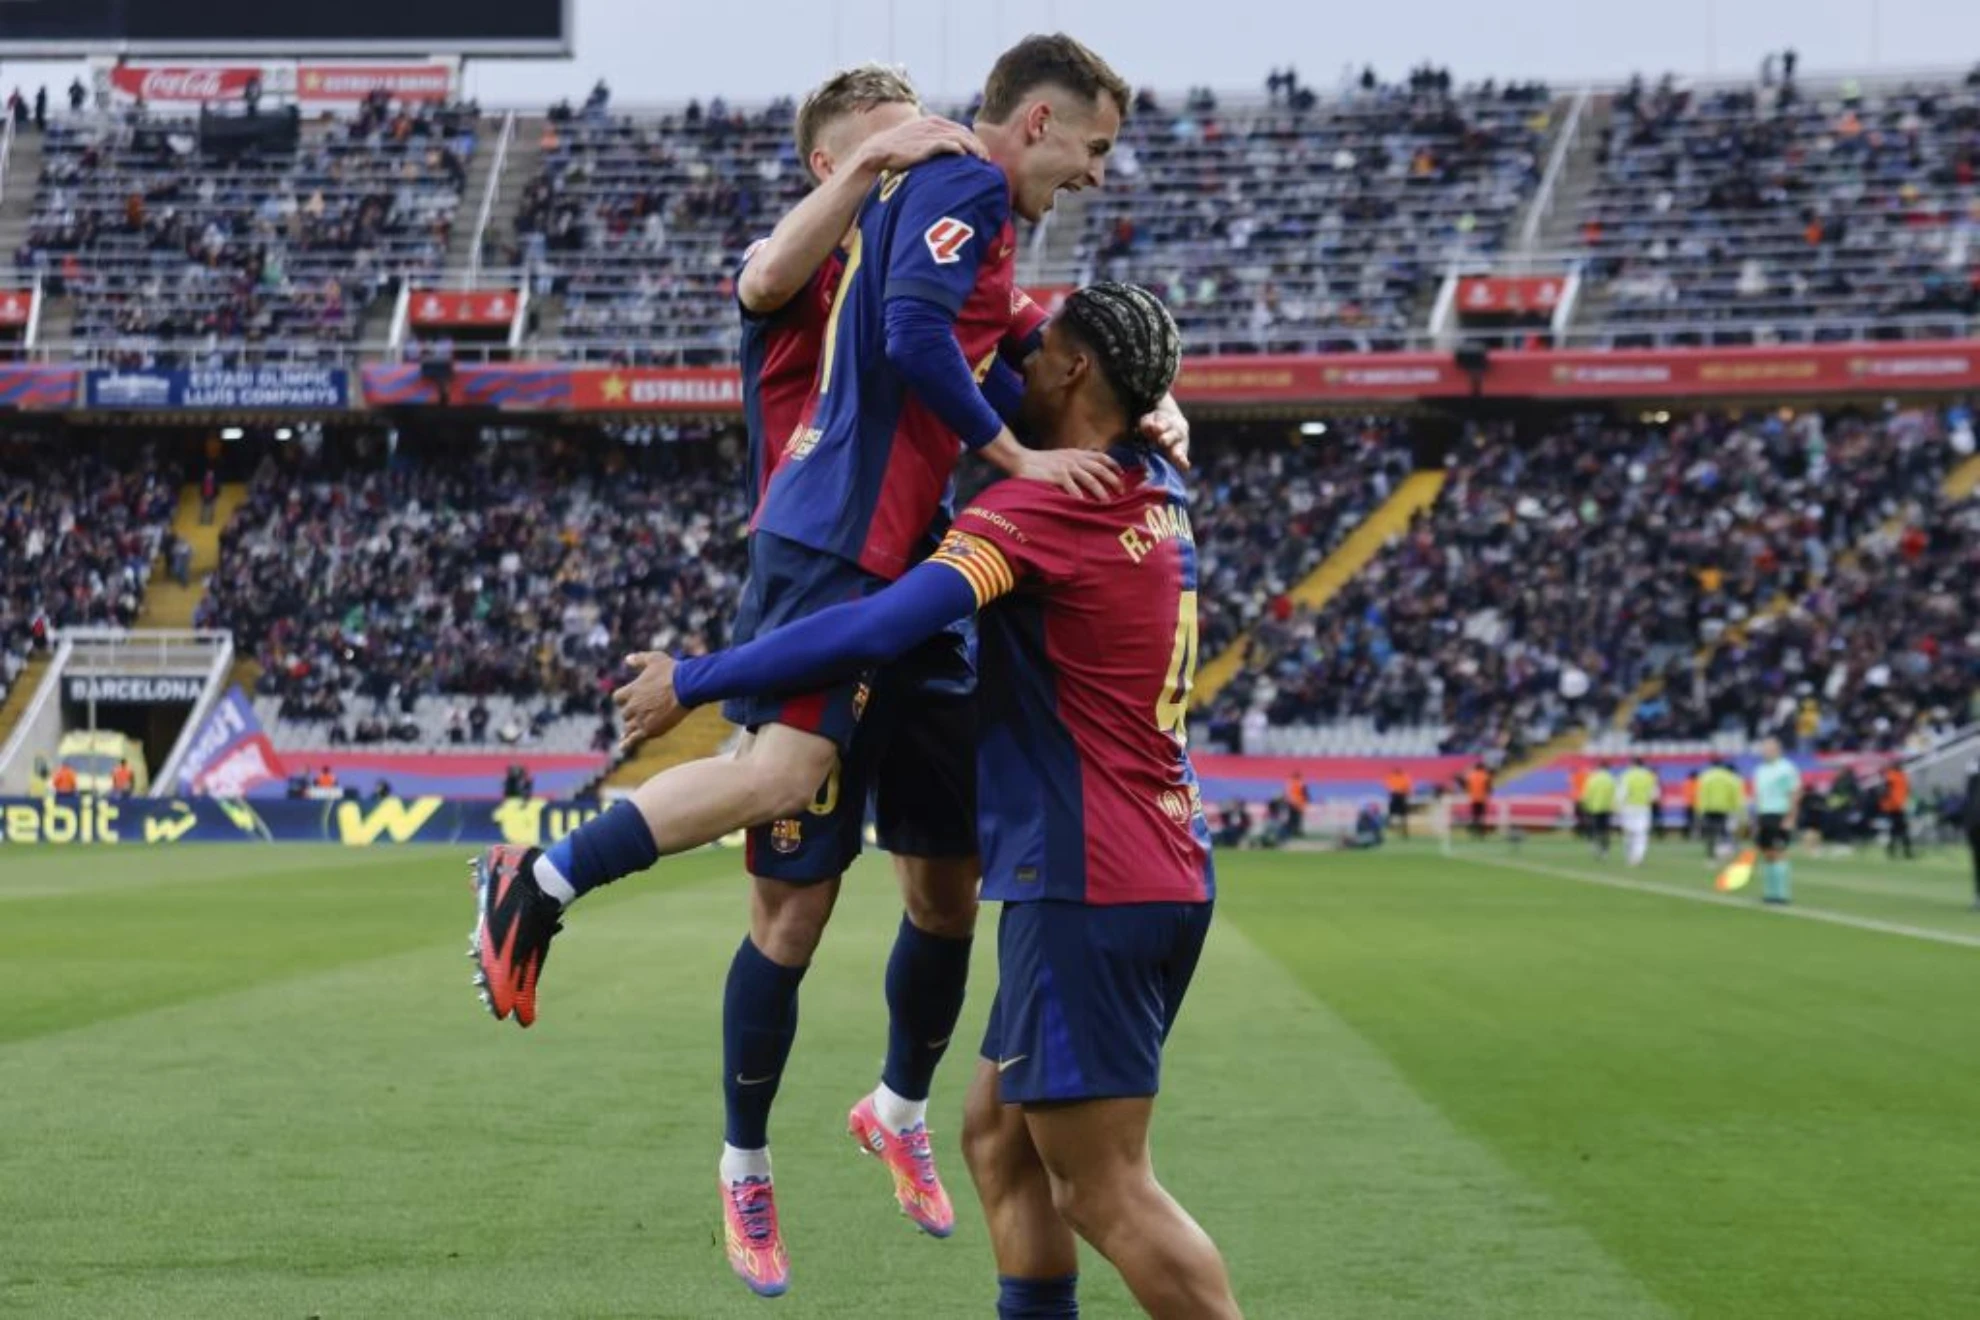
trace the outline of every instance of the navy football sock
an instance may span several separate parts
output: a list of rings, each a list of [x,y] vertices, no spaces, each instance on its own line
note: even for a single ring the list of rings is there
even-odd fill
[[[767,1146],[768,1117],[798,1028],[798,989],[807,969],[786,967],[769,959],[746,936],[731,963],[723,1001],[724,1072],[723,1085],[726,1109],[726,1144],[741,1150],[759,1150]]]
[[[972,944],[971,938],[950,939],[923,932],[903,915],[886,971],[885,990],[889,1013],[888,1049],[881,1079],[887,1087],[905,1100],[926,1101],[934,1074],[958,1022],[965,996]]]
[[[623,800],[550,847],[541,858],[572,890],[570,898],[552,893],[566,902],[625,876],[645,870],[658,861],[659,851],[651,832],[635,803]]]
[[[998,1320],[1062,1320],[1079,1317],[1076,1291],[1078,1277],[1077,1273],[1048,1279],[1026,1279],[999,1275]]]

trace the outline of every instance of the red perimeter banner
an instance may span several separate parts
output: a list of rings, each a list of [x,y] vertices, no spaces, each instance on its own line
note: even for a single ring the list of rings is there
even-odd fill
[[[1185,359],[1174,391],[1180,401],[1232,404],[1407,399],[1468,394],[1469,382],[1448,353],[1410,353],[1400,354],[1229,357]]]
[[[409,299],[409,320],[417,328],[456,326],[489,328],[507,327],[514,319],[520,301],[515,290],[457,292],[414,290]]]
[[[127,100],[141,100],[153,106],[180,106],[240,100],[250,82],[259,79],[267,86],[270,81],[262,64],[139,65],[122,63],[108,71],[112,94]]]
[[[741,379],[735,368],[625,368],[574,371],[570,406],[577,410],[700,412],[725,412],[741,410],[742,402]]]
[[[450,99],[453,91],[453,69],[445,63],[419,63],[384,65],[332,65],[305,63],[298,67],[296,85],[298,99],[305,102],[359,103],[372,91],[382,89],[395,101],[442,103]]]
[[[30,289],[0,289],[0,327],[15,328],[26,326],[31,319],[35,293]]]
[[[374,90],[383,89],[394,101],[443,102],[453,96],[454,66],[442,61],[383,64],[320,64],[276,60],[256,63],[121,63],[108,69],[108,87],[114,97],[127,102],[141,99],[151,106],[178,107],[240,100],[250,82],[259,79],[270,104],[292,91],[298,101],[311,104],[355,106]]]
[[[1560,300],[1565,279],[1558,276],[1495,277],[1490,276],[1470,276],[1459,279],[1457,305],[1460,315],[1551,314]]]
[[[1483,397],[1506,399],[1682,399],[1944,392],[1980,389],[1980,340],[1708,350],[1534,351],[1492,353],[1477,391]],[[1475,385],[1447,352],[1323,356],[1241,356],[1185,359],[1175,392],[1185,404],[1235,406],[1394,403],[1470,396]],[[544,361],[460,367],[460,381],[449,397],[453,405],[531,411],[730,413],[742,408],[740,379],[735,368],[581,368]],[[365,396],[375,405],[436,405],[439,393],[411,365],[377,364],[364,369]]]
[[[1759,348],[1531,352],[1494,355],[1486,377],[1486,393],[1502,397],[1577,398],[1776,396],[1810,393],[1847,393],[1980,388],[1980,341],[1918,341],[1882,344],[1861,343]]]

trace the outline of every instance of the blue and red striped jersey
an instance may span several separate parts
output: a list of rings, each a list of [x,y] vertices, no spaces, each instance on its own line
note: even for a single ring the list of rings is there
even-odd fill
[[[1168,460],[1138,442],[1114,449],[1127,477],[1124,490],[1107,500],[1083,500],[1044,483],[1005,480],[964,509],[933,559],[960,571],[987,607],[980,615],[979,816],[984,898],[1009,902],[1047,899],[1099,904],[1210,900],[1214,895],[1214,868],[1200,790],[1186,747],[1186,721],[1197,656],[1197,557],[1182,480]]]
[[[908,390],[886,353],[885,305],[890,298],[911,297],[936,304],[955,316],[953,333],[980,382],[1029,301],[1013,289],[1015,242],[1008,183],[999,167],[975,157],[951,155],[885,178],[869,195],[847,247],[844,272],[824,330],[824,343],[810,400],[759,505],[755,527],[858,564],[878,576],[895,579],[917,560],[944,501],[961,450],[957,437]]]
[[[801,419],[815,380],[826,322],[843,268],[843,254],[833,253],[792,301],[765,316],[741,309],[740,369],[748,450],[746,489],[751,510],[757,506],[777,460]],[[762,244],[760,240],[745,253],[744,266]]]

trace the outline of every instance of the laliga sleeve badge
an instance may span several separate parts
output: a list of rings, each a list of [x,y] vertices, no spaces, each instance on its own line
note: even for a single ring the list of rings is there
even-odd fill
[[[930,226],[924,235],[924,241],[934,262],[939,265],[953,264],[960,260],[962,250],[975,233],[973,227],[952,217],[943,217]]]

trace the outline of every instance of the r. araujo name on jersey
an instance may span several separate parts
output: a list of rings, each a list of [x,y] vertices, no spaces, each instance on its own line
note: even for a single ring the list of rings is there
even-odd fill
[[[954,335],[980,381],[988,371],[1026,301],[1013,288],[1015,241],[1008,183],[999,168],[971,155],[934,160],[883,180],[865,202],[848,247],[806,415],[788,441],[757,513],[756,528],[846,559],[883,578],[896,578],[917,560],[944,501],[961,450],[956,436],[910,392],[886,356],[885,303],[891,297],[923,298],[955,313]]]
[[[1207,901],[1214,896],[1214,868],[1198,782],[1186,749],[1186,721],[1197,656],[1197,555],[1184,488],[1172,464],[1134,443],[1113,450],[1127,472],[1127,489],[1104,500],[1082,500],[1043,483],[1006,481],[993,486],[962,512],[933,560],[957,569],[989,607],[981,613],[979,806],[984,898],[1009,902],[1050,899],[1098,904]]]

